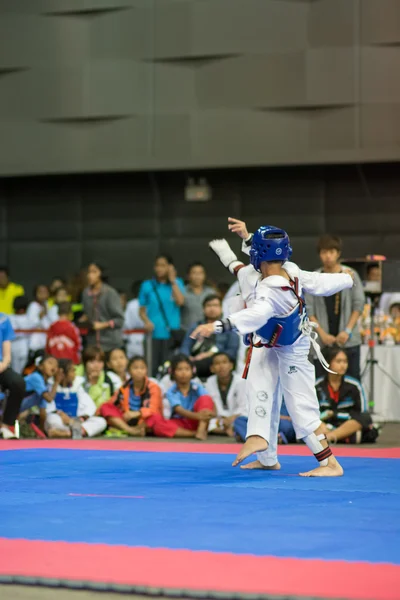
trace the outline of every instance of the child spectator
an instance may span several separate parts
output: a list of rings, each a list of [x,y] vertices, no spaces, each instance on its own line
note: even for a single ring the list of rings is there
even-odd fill
[[[105,419],[100,416],[95,416],[96,407],[92,399],[83,388],[83,382],[82,378],[77,377],[75,373],[75,367],[73,361],[68,359],[61,359],[59,363],[62,376],[61,380],[57,388],[54,400],[46,408],[45,430],[49,438],[73,438],[78,439],[84,437],[93,437],[99,435],[106,429],[107,425]]]
[[[56,302],[55,298],[57,291],[61,288],[65,288],[66,284],[66,282],[60,277],[54,277],[49,287],[50,297],[49,295],[49,299],[48,303],[51,308]]]
[[[112,396],[114,392],[114,388],[111,380],[106,374],[104,370],[105,362],[105,355],[103,351],[95,346],[89,346],[84,351],[82,357],[83,364],[77,367],[76,373],[84,378],[84,388],[88,393],[94,402],[96,407],[100,407],[103,403],[108,401]]]
[[[53,403],[57,388],[63,376],[62,372],[58,369],[58,361],[53,357],[44,355],[39,361],[34,372],[24,378],[26,390],[25,397],[21,403],[19,419],[23,421],[27,419],[29,411],[34,408],[38,409],[40,413],[40,425],[43,430],[46,413],[46,403]],[[30,425],[37,434],[35,422]],[[49,390],[49,380],[53,378],[53,383]]]
[[[58,319],[50,327],[47,334],[46,352],[50,355],[58,359],[71,359],[76,366],[80,363],[80,355],[82,347],[81,337],[78,329],[71,321],[72,316],[71,305],[68,303],[61,303],[58,307]]]
[[[130,330],[135,329],[144,329],[144,323],[139,315],[140,306],[138,297],[141,284],[141,281],[135,281],[132,286],[132,300],[129,301],[126,307],[125,312],[124,329]],[[124,335],[126,342],[126,349],[128,358],[131,358],[135,356],[144,356],[144,333],[135,333],[133,334],[128,334]]]
[[[11,344],[12,348],[11,355],[11,363],[12,369],[18,373],[22,373],[28,361],[30,339],[31,333],[19,333],[17,332],[14,339]],[[14,299],[14,314],[9,317],[14,330],[29,330],[38,326],[38,323],[31,320],[27,314],[27,310],[29,302],[26,296],[20,296]]]
[[[0,385],[4,394],[6,395],[6,406],[2,408],[2,424],[0,420],[0,432],[3,439],[9,439],[17,437],[15,433],[14,426],[16,420],[20,409],[20,405],[25,393],[25,383],[23,377],[10,368],[11,360],[11,343],[14,338],[14,332],[9,317],[3,313],[0,313]]]
[[[379,434],[378,430],[373,426],[371,416],[367,411],[367,402],[362,385],[358,380],[346,375],[348,367],[348,358],[346,352],[341,348],[334,347],[325,349],[324,354],[331,370],[337,374],[329,373],[316,380],[316,389],[321,411],[321,419],[325,425],[325,434],[329,442],[368,443],[375,442]]]
[[[206,440],[210,420],[216,415],[215,407],[212,399],[205,388],[193,381],[193,365],[186,355],[178,355],[173,360],[171,366],[171,378],[175,382],[166,395],[172,411],[172,419],[166,420],[156,414],[148,420],[148,425],[153,428],[154,435],[161,437],[195,437],[200,440]]]
[[[135,357],[130,360],[128,368],[131,378],[125,383],[120,388],[111,401],[106,403],[101,406],[99,412],[107,421],[109,425],[126,433],[131,436],[144,436],[146,432],[146,422],[154,415],[159,415],[162,419],[162,395],[161,390],[157,383],[149,379],[147,365],[143,357]]]
[[[119,348],[110,351],[107,356],[107,366],[109,370],[107,371],[107,375],[113,383],[114,390],[118,389],[129,379],[128,366],[128,360],[125,351]]]
[[[37,328],[43,329],[47,329],[51,326],[51,321],[48,314],[49,308],[48,303],[49,295],[49,291],[46,285],[39,284],[34,288],[34,301],[30,303],[27,310],[27,314],[30,319],[37,324]],[[32,333],[30,340],[30,350],[32,353],[38,350],[46,348],[47,334],[45,333]]]
[[[247,428],[247,412],[245,390],[246,381],[237,374],[233,373],[234,365],[231,357],[227,353],[219,352],[213,356],[211,367],[212,376],[208,378],[205,387],[207,391],[213,400],[217,413],[217,418],[210,421],[209,432],[211,432],[234,437],[235,422],[239,418],[244,416]]]
[[[58,320],[59,312],[59,306],[64,303],[70,303],[70,296],[68,290],[62,286],[56,290],[52,299],[52,303],[48,303],[50,307],[48,311],[48,317],[52,323]]]

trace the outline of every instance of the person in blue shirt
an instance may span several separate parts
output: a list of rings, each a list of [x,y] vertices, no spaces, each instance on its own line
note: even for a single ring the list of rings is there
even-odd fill
[[[166,392],[166,398],[170,405],[173,418],[167,420],[160,416],[153,416],[151,426],[155,435],[161,437],[194,437],[200,440],[207,440],[209,421],[217,415],[213,400],[205,388],[193,380],[194,372],[193,365],[187,356],[177,355],[171,363],[171,379],[175,384]]]
[[[46,416],[46,404],[53,402],[59,385],[63,377],[63,372],[59,368],[58,361],[54,357],[45,355],[40,359],[35,371],[24,378],[26,390],[25,397],[21,403],[19,420],[25,420],[31,408],[36,407],[40,408],[40,420],[41,428],[43,429]],[[49,379],[53,379],[52,387],[49,387]]]
[[[185,289],[183,280],[178,278],[172,259],[165,255],[161,255],[156,258],[154,269],[154,278],[143,282],[140,287],[139,296],[140,309],[139,314],[147,331],[152,333],[152,370],[155,375],[159,366],[167,360],[174,345],[179,347],[182,341],[181,330],[181,309],[185,300]]]
[[[0,313],[0,390],[1,394],[0,403],[0,431],[3,439],[9,439],[17,437],[15,433],[14,427],[25,391],[25,383],[23,377],[10,368],[11,360],[11,343],[15,338],[14,330],[8,316],[4,313]]]
[[[206,297],[203,302],[203,307],[204,319],[192,325],[187,332],[180,349],[181,353],[187,355],[196,367],[197,376],[202,379],[206,379],[212,375],[211,369],[213,357],[216,353],[222,353],[227,354],[234,364],[236,363],[240,339],[237,333],[230,331],[198,340],[191,339],[190,335],[196,328],[199,324],[208,323],[213,323],[222,318],[222,303],[220,297],[216,294],[211,294]]]

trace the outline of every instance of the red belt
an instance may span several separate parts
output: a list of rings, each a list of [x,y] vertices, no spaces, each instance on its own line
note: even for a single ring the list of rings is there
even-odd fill
[[[283,325],[278,324],[273,334],[269,343],[265,344],[259,342],[254,345],[252,341],[253,335],[251,335],[250,342],[250,346],[248,351],[244,368],[242,376],[243,379],[247,379],[247,377],[250,366],[252,356],[253,348],[268,347],[268,348],[275,347],[283,330]]]

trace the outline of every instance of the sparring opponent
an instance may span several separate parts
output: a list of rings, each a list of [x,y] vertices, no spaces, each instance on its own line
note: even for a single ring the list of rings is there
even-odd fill
[[[294,263],[288,262],[292,252],[288,235],[284,230],[271,226],[263,226],[258,229],[251,240],[250,255],[251,266],[246,267],[238,259],[225,240],[215,240],[209,244],[232,274],[237,272],[243,296],[253,297],[252,305],[232,314],[227,318],[211,324],[200,325],[192,334],[193,338],[207,337],[215,333],[234,330],[247,337],[250,346],[244,376],[248,378],[247,391],[249,406],[249,416],[246,442],[232,465],[236,466],[252,454],[267,450],[271,435],[272,414],[278,402],[277,393],[283,393],[288,411],[292,419],[297,438],[305,442],[321,465],[301,476],[342,476],[343,469],[333,455],[323,431],[315,388],[315,369],[308,359],[311,341],[320,360],[324,361],[306,312],[303,292],[323,296],[334,294],[353,285],[353,279],[350,272],[330,274],[303,271]],[[262,468],[262,462],[258,460],[251,464],[250,468]]]

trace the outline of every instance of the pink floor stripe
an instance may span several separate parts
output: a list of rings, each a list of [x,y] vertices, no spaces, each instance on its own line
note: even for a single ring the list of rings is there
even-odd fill
[[[120,441],[102,440],[97,440],[0,440],[0,450],[45,449],[97,450],[116,451],[165,452],[173,453],[177,452],[209,454],[236,454],[240,448],[239,444],[196,443],[152,441]],[[376,458],[400,458],[400,448],[368,448],[348,446],[333,447],[334,454],[338,456],[347,457]],[[310,452],[305,445],[295,445],[285,446],[279,446],[279,454],[283,456],[291,455],[300,456],[309,456]]]
[[[389,564],[377,564],[358,562],[330,561],[253,556],[183,550],[140,548],[94,544],[0,539],[0,574],[18,576],[43,577],[157,587],[197,590],[232,591],[239,593],[257,593],[336,598],[344,598],[354,600],[398,600],[400,587],[400,566]]]

